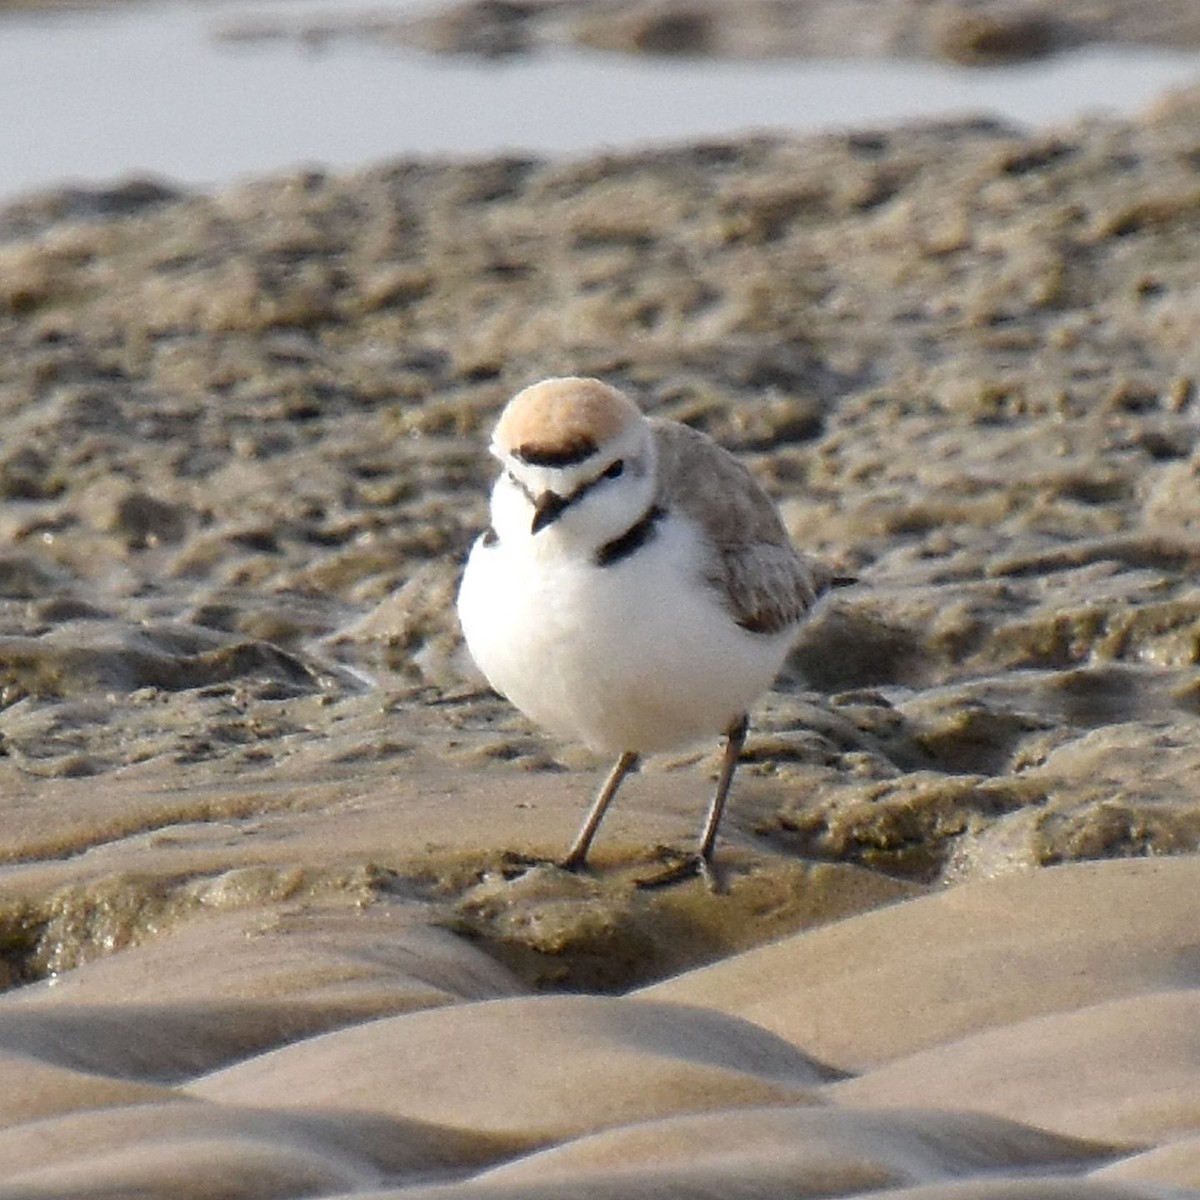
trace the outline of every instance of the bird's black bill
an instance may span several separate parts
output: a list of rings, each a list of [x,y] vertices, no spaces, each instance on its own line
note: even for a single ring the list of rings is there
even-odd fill
[[[546,491],[536,500],[531,528],[531,534],[535,535],[555,521],[572,502],[573,497],[564,497],[552,491]]]

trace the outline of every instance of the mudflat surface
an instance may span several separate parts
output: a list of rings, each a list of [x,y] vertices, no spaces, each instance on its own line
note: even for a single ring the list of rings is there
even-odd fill
[[[1141,1197],[1200,1187],[1195,913],[1200,899],[1197,407],[1200,247],[1200,93],[1183,93],[1131,122],[1090,122],[1032,138],[988,121],[698,145],[577,160],[397,161],[343,176],[283,176],[204,196],[142,183],[34,196],[0,211],[0,1074],[0,1198],[139,1195],[168,1197],[833,1195]],[[861,582],[836,592],[799,636],[778,687],[758,709],[718,857],[727,889],[636,887],[662,847],[694,838],[716,763],[710,746],[656,760],[628,783],[598,842],[594,874],[577,877],[524,861],[562,850],[604,764],[539,732],[481,686],[464,660],[451,606],[462,556],[485,518],[487,428],[514,389],[549,373],[597,374],[739,451],[777,499],[796,542]]]

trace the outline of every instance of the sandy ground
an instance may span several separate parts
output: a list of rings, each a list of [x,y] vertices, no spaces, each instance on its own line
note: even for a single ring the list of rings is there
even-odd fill
[[[1181,94],[1131,122],[1094,121],[1031,137],[981,119],[807,139],[750,139],[575,160],[399,161],[343,176],[287,175],[204,196],[146,182],[28,197],[0,213],[0,1200],[64,1197],[777,1197],[900,1193],[907,1197],[1151,1197],[1200,1191],[1200,855],[1200,619],[1197,379],[1200,365],[1200,93]],[[484,519],[487,428],[508,394],[541,375],[597,374],[738,450],[777,499],[796,542],[861,580],[833,597],[799,636],[777,690],[758,709],[719,851],[727,891],[637,888],[660,850],[694,838],[716,765],[711,746],[653,761],[623,791],[584,877],[526,864],[567,844],[603,764],[531,728],[470,673],[451,611],[460,560]]]

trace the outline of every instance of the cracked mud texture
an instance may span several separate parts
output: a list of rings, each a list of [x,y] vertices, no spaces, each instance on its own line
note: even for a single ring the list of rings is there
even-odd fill
[[[105,1126],[121,1187],[153,1177],[161,1195],[211,1195],[178,1155],[181,1088],[248,1196],[316,1194],[453,1177],[554,1141],[579,1176],[612,1151],[568,1140],[633,1116],[695,1122],[711,1108],[808,1104],[809,1099],[890,1106],[909,1084],[889,1056],[932,1054],[936,1036],[856,1057],[829,1028],[794,1027],[730,1000],[728,1025],[678,1010],[677,1063],[654,1086],[681,1106],[623,1108],[550,1127],[536,1097],[447,1132],[459,1095],[413,1088],[385,1114],[363,1115],[383,1031],[444,1050],[544,1013],[580,1072],[618,1036],[647,1054],[671,1023],[623,998],[539,1008],[529,990],[615,992],[655,983],[702,1007],[769,941],[851,959],[854,937],[928,918],[929,954],[955,943],[946,905],[960,893],[1002,925],[1011,902],[1035,925],[1087,909],[1074,890],[1104,879],[1132,889],[1126,913],[1176,913],[1200,842],[1200,465],[1200,91],[1126,122],[1091,121],[1033,137],[981,119],[804,139],[752,138],[577,160],[398,161],[347,175],[290,174],[203,196],[142,183],[29,197],[0,211],[0,951],[0,1067],[22,1090],[15,1118],[52,1114],[67,1144],[89,1111],[132,1104],[162,1119],[154,1146]],[[452,607],[461,557],[484,521],[489,423],[514,389],[550,373],[597,374],[630,391],[649,411],[696,424],[742,455],[777,500],[796,542],[861,581],[836,593],[799,635],[778,687],[758,709],[720,849],[726,896],[693,883],[649,893],[634,882],[660,850],[695,837],[715,762],[709,746],[652,761],[627,787],[601,834],[592,877],[519,865],[565,847],[602,765],[577,747],[545,736],[481,687],[463,658]],[[1138,1178],[1200,1185],[1194,1146],[1105,1162],[1199,1128],[1145,1100],[1143,1124],[1045,1108],[1030,1134],[1018,1098],[973,1119],[992,1173],[1081,1160],[1104,1178],[1063,1183],[1063,1195],[1140,1196]],[[1133,989],[1083,995],[1125,1029],[1188,1029],[1190,993],[1129,999],[1155,973],[1139,957],[1111,973]],[[252,1056],[274,1050],[330,1104],[358,1114],[321,1143]],[[0,1144],[24,1198],[77,1186],[99,1160],[33,1161],[16,1124]],[[1059,1011],[1032,983],[1020,1003],[954,1030],[983,1040]],[[229,1150],[227,1104],[254,1104],[261,1151]],[[869,1186],[931,1184],[966,1167],[879,1168]],[[951,1057],[934,1063],[928,1108],[962,1105]],[[1183,934],[1163,926],[1163,971],[1182,989]],[[850,980],[830,1020],[877,1022]],[[471,1195],[530,1195],[512,1163]],[[1100,903],[1087,942],[1125,919]],[[744,1015],[791,1044],[759,1042],[734,1020]],[[904,1137],[944,1142],[909,1115]],[[719,1063],[694,1049],[719,1034]],[[984,1040],[962,1053],[982,1072]]]

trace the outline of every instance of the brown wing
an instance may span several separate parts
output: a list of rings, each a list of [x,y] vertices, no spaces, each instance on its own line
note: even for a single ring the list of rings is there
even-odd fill
[[[754,632],[775,633],[799,621],[830,583],[830,574],[821,564],[796,552],[771,500],[744,465],[705,434],[674,422],[654,421],[660,464],[659,504],[687,515],[703,527],[717,548],[707,574],[712,583],[725,593],[731,611],[740,626]]]

